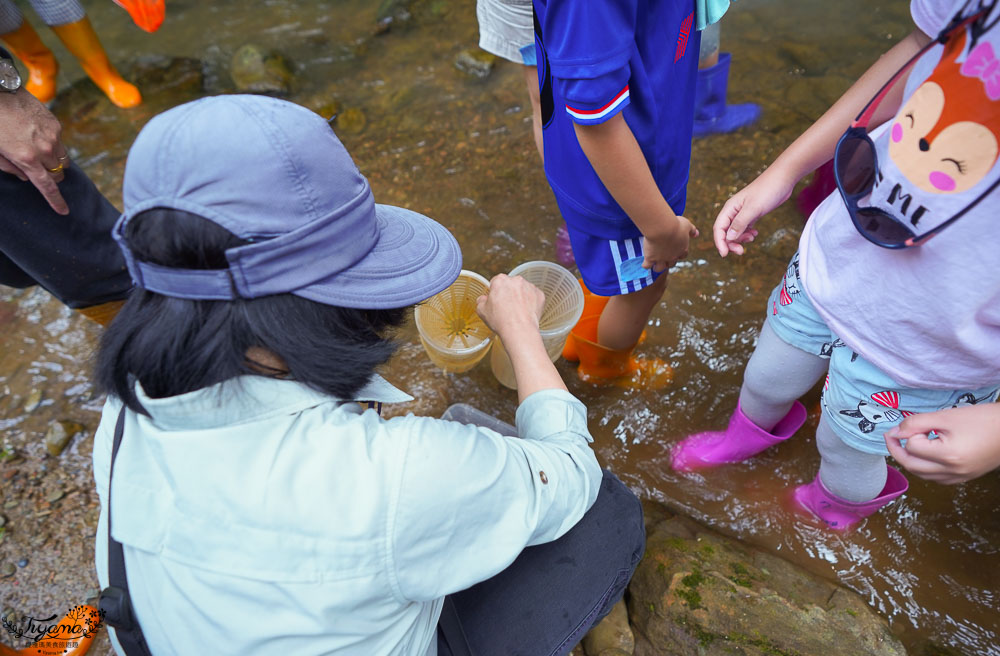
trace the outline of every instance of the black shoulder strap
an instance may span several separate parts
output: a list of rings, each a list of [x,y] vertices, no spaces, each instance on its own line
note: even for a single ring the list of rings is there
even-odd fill
[[[104,612],[105,621],[116,630],[116,637],[127,656],[151,656],[140,627],[134,615],[130,599],[122,544],[114,539],[111,532],[111,494],[114,466],[123,435],[126,409],[124,406],[118,417],[115,430],[108,483],[107,522],[107,534],[109,586],[100,592],[99,609]]]
[[[473,652],[470,646],[452,597],[446,595],[438,625],[438,642],[439,652],[448,656],[473,656]]]

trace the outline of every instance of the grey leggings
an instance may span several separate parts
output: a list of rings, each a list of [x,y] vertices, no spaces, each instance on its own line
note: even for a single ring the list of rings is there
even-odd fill
[[[40,18],[49,26],[56,26],[79,21],[85,17],[85,11],[78,0],[30,0],[32,6]],[[6,34],[19,28],[23,21],[23,16],[12,0],[0,0],[0,35]]]
[[[781,340],[765,321],[756,349],[747,366],[740,395],[740,404],[745,415],[757,425],[769,431],[788,413],[794,401],[812,388],[828,369],[828,360],[794,347]],[[816,442],[821,456],[820,479],[830,492],[850,502],[868,501],[878,496],[886,482],[886,466],[883,456],[861,452],[845,444],[830,428],[824,414],[817,429]]]

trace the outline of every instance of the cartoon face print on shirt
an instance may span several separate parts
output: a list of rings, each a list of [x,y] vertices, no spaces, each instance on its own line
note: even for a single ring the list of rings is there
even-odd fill
[[[956,61],[966,48],[968,35],[964,30],[960,35],[949,40],[935,70],[911,96],[897,114],[890,129],[888,155],[908,180],[922,190],[933,193],[961,193],[973,187],[986,176],[996,163],[1000,148],[1000,64],[990,43],[982,40],[973,46],[963,62]]]

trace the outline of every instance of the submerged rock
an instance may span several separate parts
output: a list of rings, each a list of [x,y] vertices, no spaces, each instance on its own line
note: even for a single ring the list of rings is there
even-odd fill
[[[49,454],[53,456],[60,455],[74,435],[85,430],[81,424],[72,421],[62,420],[51,425],[45,435],[44,439],[46,448]]]
[[[148,55],[137,59],[131,70],[131,77],[145,96],[155,96],[165,93],[180,94],[186,97],[193,94],[200,94],[204,87],[204,66],[200,60],[186,57],[168,57],[160,55]]]
[[[365,114],[360,108],[348,108],[341,112],[337,117],[335,123],[338,133],[350,134],[353,135],[360,134],[365,128],[367,121]]]
[[[496,57],[492,54],[479,49],[469,49],[461,52],[456,56],[455,65],[459,70],[478,78],[485,78],[491,73],[496,61]]]
[[[382,0],[376,14],[376,23],[378,27],[377,33],[383,33],[394,23],[409,21],[413,17],[410,8],[413,0]]]
[[[23,405],[24,412],[30,413],[37,409],[40,406],[43,399],[43,392],[37,388],[33,388],[28,395],[28,396]]]
[[[901,643],[891,634],[886,621],[866,605],[859,595],[807,572],[775,556],[748,547],[732,539],[711,532],[685,517],[670,517],[649,526],[646,552],[630,584],[629,615],[637,640],[636,656],[674,655],[722,656],[726,654],[804,656],[819,654],[826,656],[901,656],[906,653]]]
[[[278,52],[264,49],[252,44],[247,44],[238,49],[231,59],[230,73],[237,90],[241,92],[285,95],[289,93],[294,76],[286,59]]]
[[[338,116],[342,108],[341,104],[338,100],[328,93],[317,93],[303,100],[302,104],[321,116],[328,120]]]

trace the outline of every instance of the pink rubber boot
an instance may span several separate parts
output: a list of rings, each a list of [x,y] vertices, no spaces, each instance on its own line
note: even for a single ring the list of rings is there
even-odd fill
[[[833,494],[825,488],[818,475],[812,482],[798,487],[794,491],[794,500],[797,505],[818,517],[834,530],[845,530],[876,511],[901,495],[908,490],[908,482],[904,475],[895,468],[887,466],[887,481],[879,496],[870,501],[856,503],[847,501]]]
[[[690,436],[675,446],[671,456],[672,468],[678,471],[691,471],[714,467],[722,464],[742,461],[792,436],[805,422],[807,415],[806,408],[796,400],[789,412],[768,432],[753,423],[743,412],[739,402],[726,430],[699,433]]]

